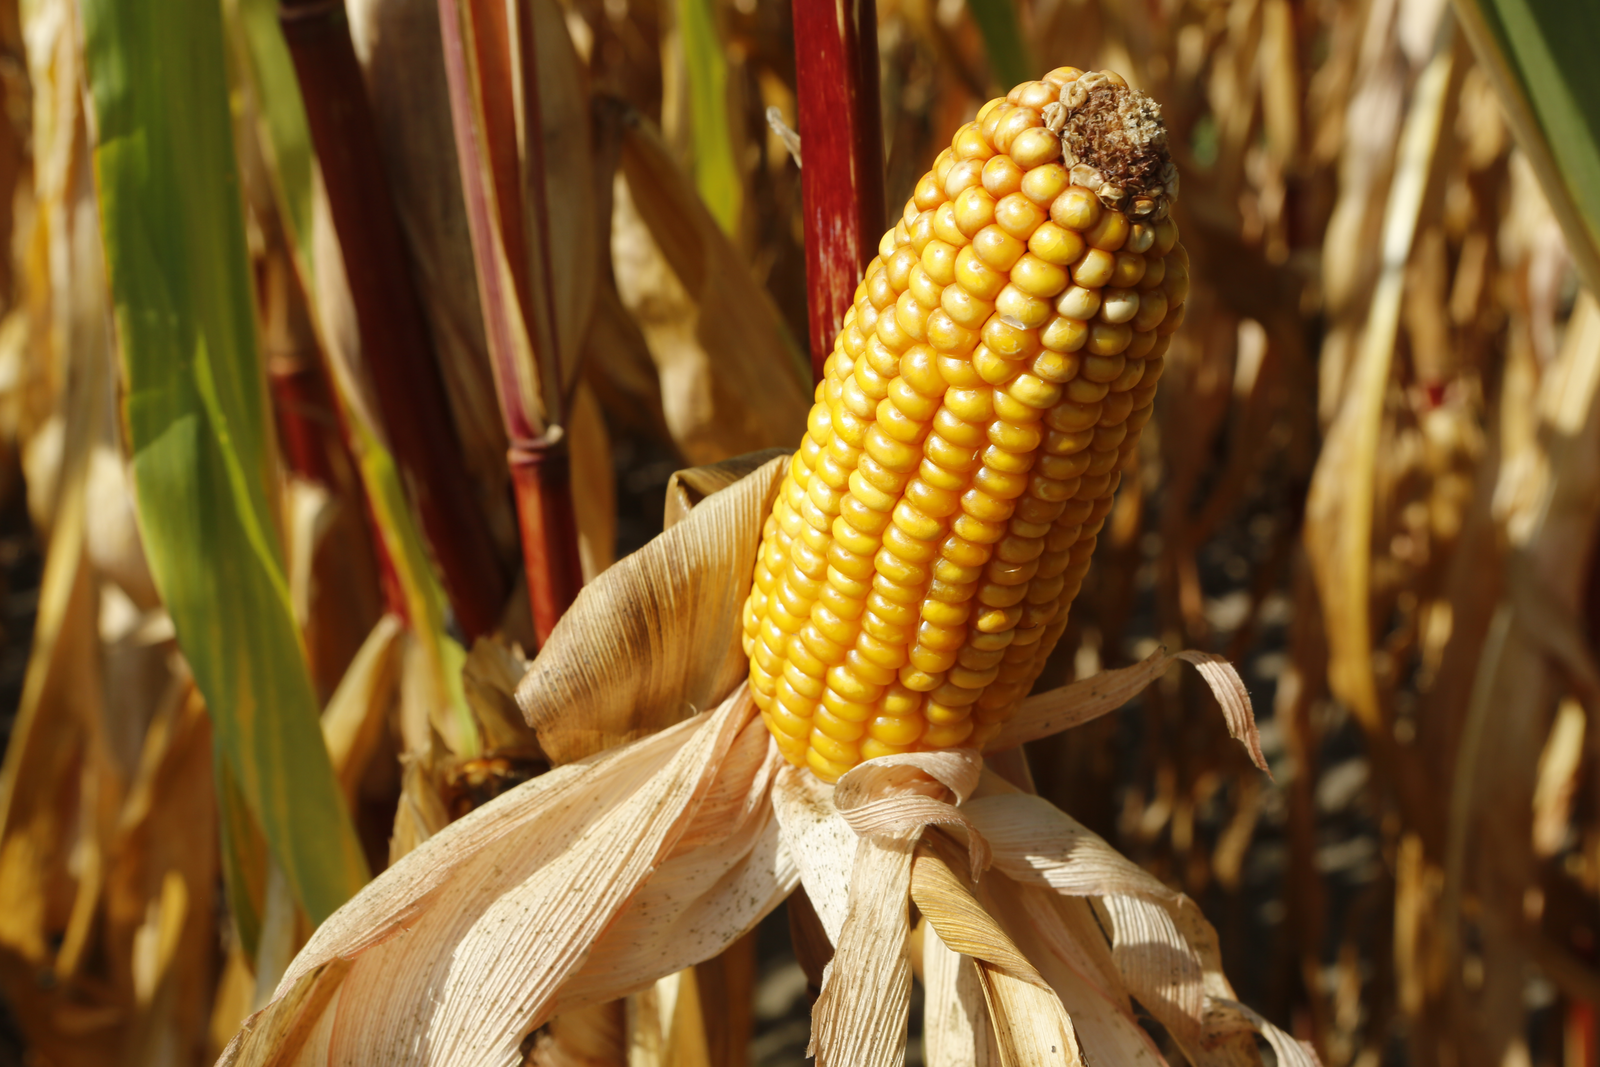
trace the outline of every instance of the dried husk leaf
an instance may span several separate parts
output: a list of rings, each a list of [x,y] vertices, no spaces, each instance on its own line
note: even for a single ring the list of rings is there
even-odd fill
[[[1084,981],[1099,996],[1107,1000],[1131,1020],[1132,1007],[1109,944],[1087,898],[1064,895],[1034,884],[1018,883],[1014,890],[1004,889],[1001,883],[990,883],[996,895],[1008,903],[1013,895],[1017,905],[1007,910],[1007,917],[1018,908],[1028,917],[1034,935],[1026,939],[1031,947],[1043,949],[1029,957],[1050,977],[1040,959],[1046,953],[1058,959]]]
[[[1017,882],[1048,888],[1060,894],[1099,898],[1112,934],[1112,956],[1123,988],[1161,1022],[1193,1062],[1200,1065],[1256,1062],[1252,1037],[1227,1023],[1211,1023],[1211,1008],[1216,1001],[1237,999],[1222,972],[1216,934],[1194,903],[1115,852],[1108,844],[1038,797],[1017,792],[993,774],[986,774],[978,796],[963,809],[989,842],[997,870]]]
[[[288,989],[281,989],[272,1003],[246,1021],[219,1058],[218,1067],[266,1067],[297,1062],[302,1050],[317,1028],[331,1025],[332,1013],[328,1010],[353,965],[349,960],[336,958],[303,974]]]
[[[717,709],[643,740],[535,778],[451,824],[386,873],[320,928],[286,973],[275,1001],[235,1043],[233,1057],[258,1054],[260,1039],[251,1035],[273,1021],[333,960],[351,961],[320,1021],[301,1019],[293,1025],[309,1035],[298,1055],[263,1062],[429,1063],[440,1064],[520,1063],[523,1036],[554,1014],[608,1001],[718,953],[749,930],[798,880],[777,839],[767,791],[779,761],[743,687]]]
[[[943,943],[974,960],[988,1007],[1000,1061],[1008,1067],[1049,1063],[1080,1064],[1084,1061],[1072,1020],[1036,968],[934,852],[924,848],[917,856],[910,888],[913,899]]]
[[[637,974],[667,975],[718,955],[779,905],[799,882],[799,873],[781,838],[768,793],[782,762],[760,722],[752,722],[741,732],[723,763],[716,785],[703,802],[673,851],[594,945],[582,968],[569,979],[557,999],[557,1012],[605,1001],[637,988]]]
[[[786,764],[780,770],[772,791],[772,804],[785,841],[798,868],[807,897],[831,944],[838,945],[847,911],[856,836],[832,802],[833,788],[806,771]]]
[[[1160,648],[1139,663],[1126,668],[1102,672],[1084,680],[1026,698],[988,747],[993,751],[1001,751],[1081,725],[1121,707],[1159,678],[1174,661],[1180,660],[1195,665],[1221,705],[1230,734],[1244,745],[1256,767],[1270,774],[1262,750],[1248,694],[1235,668],[1224,657],[1209,653],[1187,650],[1172,655]]]
[[[998,1054],[975,962],[946,946],[932,922],[923,921],[924,1026],[923,1030],[924,1060],[928,1067],[988,1067],[997,1061]]]
[[[554,631],[518,690],[518,700],[552,762],[564,763],[649,734],[718,703],[748,670],[740,643],[740,610],[751,583],[760,530],[784,468],[784,459],[774,457],[750,476],[709,498],[681,522],[586,586]]]
[[[1251,1008],[1239,1002],[1222,998],[1214,998],[1210,1003],[1207,1015],[1207,1031],[1214,1034],[1230,1033],[1257,1033],[1263,1037],[1276,1056],[1278,1067],[1320,1067],[1320,1061],[1313,1047],[1308,1043],[1295,1040]]]
[[[853,888],[833,959],[825,969],[822,989],[812,1013],[812,1030],[807,1056],[814,1056],[819,1067],[896,1067],[904,1063],[912,974],[906,943],[910,933],[908,897],[917,831],[903,831],[897,834],[858,838],[851,878]]]
[[[835,939],[836,953],[825,971],[821,993],[814,1007],[810,1053],[820,1064],[903,1064],[910,985],[910,963],[907,951],[912,856],[918,839],[929,823],[968,824],[945,798],[963,799],[977,784],[982,759],[971,749],[914,753],[871,759],[847,772],[832,791],[832,805],[858,836],[845,918]],[[976,834],[970,834],[974,875],[986,861]]]
[[[753,473],[770,460],[789,453],[783,449],[768,449],[760,452],[748,453],[705,466],[682,469],[674,473],[668,480],[662,527],[668,529],[677,524],[695,506],[714,493]]]
[[[833,804],[858,836],[891,835],[935,825],[955,826],[963,830],[968,838],[970,873],[975,880],[989,865],[988,847],[978,831],[954,805],[965,800],[978,785],[983,766],[981,756],[972,748],[893,755],[865,761],[840,778],[833,793]],[[943,799],[953,793],[955,804]]]
[[[989,878],[980,889],[984,906],[999,924],[1029,949],[1029,958],[1060,999],[1074,1025],[1087,1062],[1162,1066],[1166,1062],[1148,1034],[1137,1023],[1125,992],[1119,998],[1108,994],[1105,985],[1122,990],[1107,943],[1091,913],[1089,901],[1061,896],[1034,886],[1015,883],[1005,878]]]

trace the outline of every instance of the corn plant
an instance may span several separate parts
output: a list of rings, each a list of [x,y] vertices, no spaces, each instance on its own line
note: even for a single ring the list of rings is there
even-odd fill
[[[1595,1050],[1593,591],[1600,343],[1593,15],[1583,6],[1488,2],[1060,4],[1039,0],[777,6],[734,2],[169,0],[155,23],[120,2],[0,4],[0,184],[15,255],[0,277],[0,505],[29,512],[45,562],[37,594],[0,598],[10,654],[32,632],[0,785],[0,1051],[12,1024],[45,1063],[276,1061],[743,1064],[779,1033],[768,991],[802,973],[788,1008],[825,1062],[1573,1062]],[[785,910],[793,962],[770,953]]]

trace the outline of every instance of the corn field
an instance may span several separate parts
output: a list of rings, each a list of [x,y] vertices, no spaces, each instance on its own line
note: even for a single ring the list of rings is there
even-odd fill
[[[1091,1064],[1563,1067],[1600,1066],[1600,574],[1600,13],[1567,0],[297,0],[0,0],[0,892],[0,1066],[400,1063],[628,1067]]]

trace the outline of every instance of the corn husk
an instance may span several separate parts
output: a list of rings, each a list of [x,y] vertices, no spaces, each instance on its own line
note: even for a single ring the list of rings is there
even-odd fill
[[[703,498],[676,525],[585,590],[518,691],[546,746],[574,757],[440,830],[321,927],[286,972],[272,1003],[245,1024],[222,1063],[518,1063],[530,1034],[548,1021],[643,989],[676,998],[682,970],[722,953],[803,882],[834,952],[813,1015],[812,1054],[825,1063],[903,1063],[911,978],[909,906],[916,899],[944,947],[973,957],[985,1007],[981,1021],[969,997],[965,1025],[941,1031],[949,1062],[971,1062],[988,1025],[1000,1063],[1085,1062],[1140,1046],[1129,1005],[1138,997],[1202,1063],[1249,1062],[1254,1031],[1281,1040],[1268,1023],[1240,1011],[1218,965],[1215,936],[1193,905],[1038,797],[1017,793],[968,749],[868,760],[831,787],[782,761],[749,700],[734,639],[686,638],[713,621],[733,627],[766,506],[784,461],[779,456]],[[1025,707],[1026,730],[1047,730],[1053,717],[1100,713],[1110,692],[1138,691],[1125,673],[1100,689]],[[1244,737],[1255,728],[1235,675],[1212,656],[1198,658]],[[683,474],[679,485],[714,487],[727,471]],[[1284,1063],[1315,1063],[1314,1056],[1282,1037]],[[1109,944],[1081,906],[1089,899],[1113,934]],[[1136,670],[1147,685],[1170,661],[1159,656]],[[1054,984],[1026,952],[1056,969]]]

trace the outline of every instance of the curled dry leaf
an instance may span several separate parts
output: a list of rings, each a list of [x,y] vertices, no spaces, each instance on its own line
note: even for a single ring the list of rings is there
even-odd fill
[[[997,1061],[992,1028],[989,1024],[983,991],[973,959],[946,946],[933,923],[923,922],[924,1059],[928,1067],[988,1067]]]
[[[904,1062],[912,974],[906,946],[910,931],[907,897],[910,887],[912,858],[918,831],[903,830],[889,834],[860,837],[856,847],[847,912],[832,960],[825,969],[821,992],[813,1008],[811,1040],[806,1053],[821,1067],[837,1064],[849,1067],[896,1067]]]
[[[663,521],[663,529],[669,529],[687,515],[693,507],[709,496],[731,485],[755,471],[767,462],[777,457],[787,455],[787,450],[770,449],[759,452],[748,453],[710,465],[679,470],[670,477],[667,487]]]
[[[345,673],[323,712],[321,720],[322,731],[334,769],[347,802],[354,806],[356,791],[369,759],[382,737],[397,688],[402,645],[403,622],[395,615],[385,615],[378,621]]]
[[[821,1067],[831,1063],[873,1065],[903,1063],[911,976],[907,945],[910,928],[906,900],[911,888],[912,854],[924,828],[932,823],[971,826],[946,799],[963,800],[977,784],[982,758],[970,749],[885,756],[847,771],[832,792],[832,804],[858,836],[844,921],[835,940],[836,954],[825,972],[821,993],[815,1005],[810,1049]],[[975,877],[986,857],[973,833],[971,862]],[[785,776],[791,783],[800,771]]]

